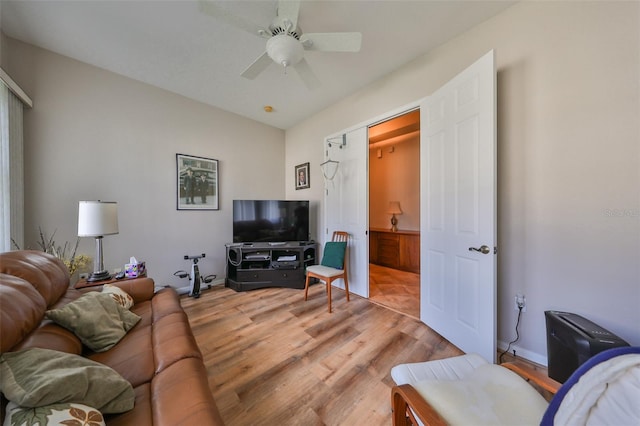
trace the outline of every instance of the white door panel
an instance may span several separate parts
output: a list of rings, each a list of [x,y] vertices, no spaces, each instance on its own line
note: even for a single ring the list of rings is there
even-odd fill
[[[495,124],[495,72],[493,52],[490,52],[421,103],[420,193],[421,203],[421,320],[466,352],[477,352],[491,362],[496,359],[496,256],[493,250],[496,242],[496,147]],[[338,172],[333,180],[325,183],[325,209],[326,227],[324,239],[329,239],[333,230],[341,229],[351,233],[350,256],[350,291],[368,298],[368,219],[367,128],[363,127],[346,134],[346,144],[334,143],[326,151],[325,158],[340,161]],[[468,250],[482,246],[490,247],[487,254]]]
[[[421,104],[422,135],[421,140],[421,247],[421,320],[437,331],[465,352],[477,352],[491,362],[495,359],[496,343],[496,295],[495,256],[494,252],[496,229],[495,199],[496,195],[495,98],[495,72],[493,52],[490,52],[445,85]],[[483,244],[490,248],[489,254],[469,250],[470,247],[480,248]]]
[[[325,182],[325,216],[326,220],[325,241],[330,239],[333,232],[339,229],[350,233],[349,251],[349,263],[348,278],[350,291],[364,297],[368,297],[368,238],[367,234],[368,224],[367,160],[368,152],[368,137],[367,128],[363,127],[352,131],[346,134],[345,144],[338,142],[327,144],[327,149],[325,153],[325,160],[331,159],[339,162],[338,170],[333,180]],[[344,281],[340,279],[333,282],[336,286],[344,289]]]

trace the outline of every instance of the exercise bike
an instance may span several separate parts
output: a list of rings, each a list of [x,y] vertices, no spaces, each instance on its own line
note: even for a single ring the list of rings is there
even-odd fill
[[[208,275],[203,278],[201,278],[198,266],[199,259],[203,258],[207,255],[203,253],[200,255],[191,256],[185,255],[183,260],[192,260],[191,269],[190,274],[183,270],[176,271],[174,275],[181,279],[189,277],[189,286],[177,289],[178,294],[185,294],[188,292],[189,297],[199,298],[201,294],[201,283],[207,284],[207,289],[211,288],[211,282],[216,278],[215,274]]]

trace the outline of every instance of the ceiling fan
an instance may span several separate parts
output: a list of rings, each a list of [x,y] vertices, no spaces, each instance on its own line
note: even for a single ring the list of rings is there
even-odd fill
[[[268,29],[264,28],[228,11],[218,1],[200,0],[200,9],[203,13],[222,20],[238,28],[249,32],[257,36],[267,39],[266,51],[253,62],[241,75],[248,79],[254,79],[273,62],[283,67],[285,71],[291,66],[295,69],[306,86],[310,89],[316,88],[321,84],[304,57],[304,51],[347,52],[358,52],[361,46],[362,34],[357,32],[311,33],[303,33],[297,23],[299,14],[300,0],[279,0],[276,15]]]

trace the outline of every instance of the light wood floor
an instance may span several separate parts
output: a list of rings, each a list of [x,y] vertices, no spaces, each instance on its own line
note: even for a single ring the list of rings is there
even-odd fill
[[[407,272],[369,263],[369,300],[397,311],[411,316],[415,318],[419,318],[420,310],[420,275],[415,273]]]
[[[224,421],[229,425],[391,425],[390,390],[393,383],[388,372],[395,364],[443,358],[460,354],[459,350],[418,320],[382,307],[353,294],[347,303],[343,290],[333,290],[333,314],[328,314],[325,288],[321,283],[310,287],[308,302],[303,301],[303,290],[273,288],[241,292],[218,286],[203,291],[199,300],[183,296],[182,303],[187,313],[199,346],[203,353],[210,385]]]

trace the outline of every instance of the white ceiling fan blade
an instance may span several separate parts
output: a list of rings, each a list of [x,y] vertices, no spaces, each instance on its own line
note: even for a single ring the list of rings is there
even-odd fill
[[[252,63],[246,70],[242,72],[241,76],[245,78],[253,80],[273,62],[266,52],[265,52]]]
[[[311,69],[308,63],[304,57],[300,62],[294,66],[294,67],[303,81],[306,87],[311,90],[318,88],[321,84],[320,80],[316,76]]]
[[[334,33],[304,33],[300,40],[306,50],[318,51],[341,52],[357,52],[361,49],[362,34],[358,32],[338,32]]]
[[[297,22],[299,14],[300,2],[299,0],[279,0],[278,5],[277,14],[279,18],[287,19],[292,23],[291,30],[294,30],[297,26]]]
[[[271,37],[271,32],[268,30],[252,22],[230,12],[218,2],[207,0],[200,0],[198,3],[201,12],[205,14],[224,21],[229,24],[235,27],[243,30],[255,35],[265,38]]]

